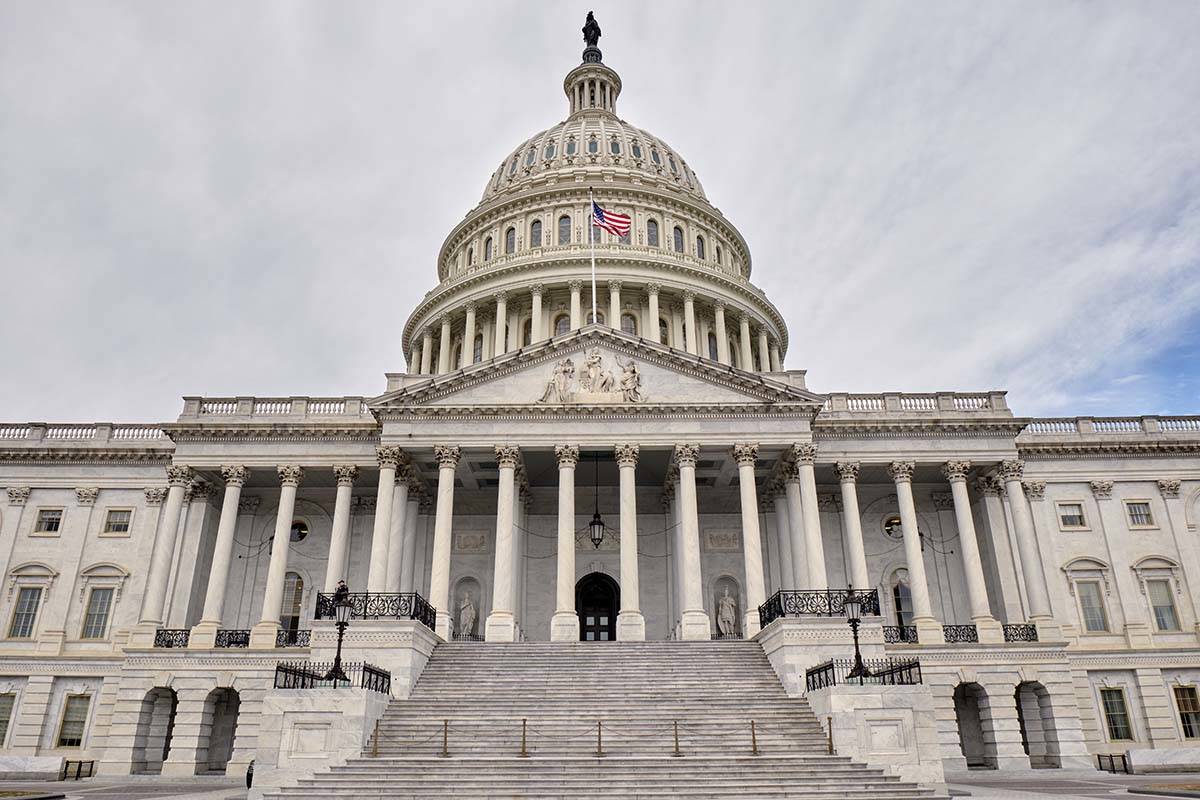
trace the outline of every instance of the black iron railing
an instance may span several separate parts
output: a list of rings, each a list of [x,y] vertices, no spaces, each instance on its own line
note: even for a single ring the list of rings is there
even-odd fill
[[[854,659],[834,659],[818,665],[806,671],[806,691],[812,691],[840,684],[869,685],[916,685],[922,682],[919,660],[915,659],[863,659],[863,663],[869,674],[866,676],[846,677],[855,665]]]
[[[764,627],[779,617],[818,616],[844,616],[848,591],[841,589],[828,589],[826,590],[779,590],[759,607],[760,626]],[[880,612],[878,593],[873,589],[868,590],[854,590],[848,594],[862,602],[861,613],[864,616],[878,616]]]
[[[220,648],[248,648],[250,641],[250,630],[246,629],[219,629],[216,634],[215,643],[215,647]]]
[[[155,634],[154,645],[155,648],[187,648],[190,637],[190,629],[157,629]]]
[[[915,625],[893,626],[884,625],[883,630],[885,643],[891,644],[902,643],[918,643],[917,629]]]
[[[416,593],[364,593],[349,593],[344,600],[351,605],[351,619],[411,619],[421,622],[431,629],[436,627],[436,610],[422,597]],[[334,594],[321,593],[317,595],[316,619],[335,619],[334,605],[335,606]]]
[[[301,662],[279,662],[276,667],[274,687],[280,689],[343,688],[355,686],[385,694],[390,694],[391,673],[366,662],[343,662],[340,666],[345,679],[334,679],[329,676],[333,663]]]
[[[479,642],[486,641],[483,635],[468,633],[455,633],[450,637],[454,641]]]
[[[744,636],[739,632],[724,633],[718,632],[711,635],[711,640],[741,640]]]
[[[1130,773],[1129,763],[1126,754],[1097,754],[1097,770],[1113,773],[1121,772],[1126,774]]]
[[[281,629],[277,631],[275,646],[278,648],[283,647],[309,647],[311,639],[311,629],[299,629],[295,630],[285,629]]]
[[[1020,624],[1003,624],[1004,641],[1008,642],[1034,642],[1038,641],[1038,632],[1035,624],[1027,623]]]
[[[943,638],[946,643],[977,643],[979,640],[977,627],[973,624],[949,624],[943,626]]]

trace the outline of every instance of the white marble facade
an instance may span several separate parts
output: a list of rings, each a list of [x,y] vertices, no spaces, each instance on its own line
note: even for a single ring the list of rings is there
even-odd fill
[[[1200,585],[1200,417],[1030,420],[1013,415],[1002,391],[850,394],[810,387],[805,371],[783,367],[790,343],[783,317],[752,282],[749,248],[732,223],[709,203],[691,167],[669,145],[615,116],[621,81],[606,64],[591,61],[567,75],[568,118],[507,154],[478,204],[449,235],[437,259],[438,285],[418,302],[397,345],[409,364],[372,397],[187,397],[177,421],[141,425],[24,423],[0,425],[0,625],[0,769],[34,771],[49,758],[96,758],[109,773],[244,770],[255,749],[262,702],[276,659],[303,656],[278,630],[308,630],[317,596],[345,578],[352,591],[417,592],[437,608],[437,632],[503,640],[578,639],[577,593],[588,580],[621,591],[596,638],[692,639],[713,636],[724,597],[736,636],[757,634],[757,606],[778,589],[876,588],[886,625],[915,633],[881,647],[922,659],[944,762],[1000,766],[1075,764],[1086,752],[1185,751],[1200,743],[1198,589]],[[596,293],[590,283],[588,187],[601,205],[633,218],[627,240],[602,232],[595,243]],[[978,642],[947,641],[942,625],[971,626]],[[586,526],[597,509],[609,529],[597,547]],[[164,764],[165,719],[174,707],[172,746]],[[160,631],[177,631],[178,648],[155,647]],[[1038,642],[1010,641],[1031,630]],[[249,647],[223,647],[232,635]]]

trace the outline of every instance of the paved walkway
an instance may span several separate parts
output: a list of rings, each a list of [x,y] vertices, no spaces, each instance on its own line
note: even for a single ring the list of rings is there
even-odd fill
[[[99,777],[77,781],[26,782],[22,781],[0,782],[0,791],[12,791],[23,790],[31,793],[62,794],[71,800],[157,800],[162,797],[177,800],[245,800],[246,794],[244,780],[238,781],[221,776],[186,778],[163,778],[156,776],[134,776],[118,778],[107,778]]]
[[[1044,800],[1048,796],[1059,798],[1105,798],[1122,797],[1131,800],[1151,800],[1151,795],[1129,795],[1126,789],[1154,784],[1189,783],[1200,782],[1200,777],[1195,774],[1163,775],[1116,775],[1093,770],[1025,770],[1000,772],[983,770],[947,773],[947,783],[953,795],[969,795],[980,800]]]

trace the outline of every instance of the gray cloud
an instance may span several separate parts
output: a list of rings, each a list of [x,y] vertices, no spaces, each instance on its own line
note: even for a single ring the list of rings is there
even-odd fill
[[[177,415],[180,394],[375,394],[386,370],[404,369],[399,333],[407,314],[435,279],[435,258],[443,236],[477,201],[485,180],[510,147],[565,115],[560,79],[578,61],[584,4],[73,3],[15,2],[0,6],[0,324],[5,360],[0,417],[12,420],[160,420]],[[1007,388],[1022,414],[1196,410],[1195,379],[1160,383],[1185,387],[1169,397],[1148,396],[1129,381],[1194,324],[1200,297],[1200,53],[1193,45],[1200,5],[1183,3],[615,3],[600,11],[605,59],[623,75],[620,115],[675,144],[700,175],[711,199],[747,235],[758,282],[782,309],[792,332],[788,367],[806,369],[816,390]]]

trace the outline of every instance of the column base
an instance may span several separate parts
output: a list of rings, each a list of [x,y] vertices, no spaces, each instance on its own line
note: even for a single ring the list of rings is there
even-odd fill
[[[932,617],[926,618],[913,618],[913,624],[917,630],[918,643],[923,644],[942,644],[946,641],[942,625],[939,621]]]
[[[143,621],[136,624],[131,632],[126,646],[133,649],[148,648],[153,648],[159,623],[155,621]]]
[[[452,623],[451,616],[448,612],[438,611],[436,613],[435,633],[445,642],[451,641],[451,627]]]
[[[250,649],[275,649],[278,631],[280,630],[280,625],[277,621],[271,620],[264,620],[254,625],[251,630],[249,646]]]
[[[702,640],[706,641],[711,639],[711,629],[709,617],[705,612],[697,610],[683,611],[680,627],[680,639],[697,641]]]
[[[580,637],[579,621],[576,611],[556,612],[553,616],[551,622],[551,641],[579,641]]]
[[[979,643],[984,644],[1001,644],[1005,641],[1004,636],[1003,628],[1000,622],[993,617],[989,616],[984,616],[971,619],[973,623],[976,627]]]
[[[618,641],[645,641],[645,619],[640,611],[622,611],[618,614],[616,626],[616,637]]]
[[[499,611],[494,611],[488,615],[485,625],[485,642],[516,642],[516,628],[515,617],[511,612]]]
[[[1029,621],[1035,625],[1037,630],[1039,642],[1054,642],[1065,641],[1065,637],[1060,623],[1054,617],[1046,616],[1030,617]]]
[[[192,628],[189,636],[188,649],[213,649],[216,645],[215,641],[219,625],[218,623],[206,622],[202,621]]]
[[[761,630],[759,614],[756,608],[755,610],[746,612],[743,617],[742,636],[745,639],[751,639]]]

